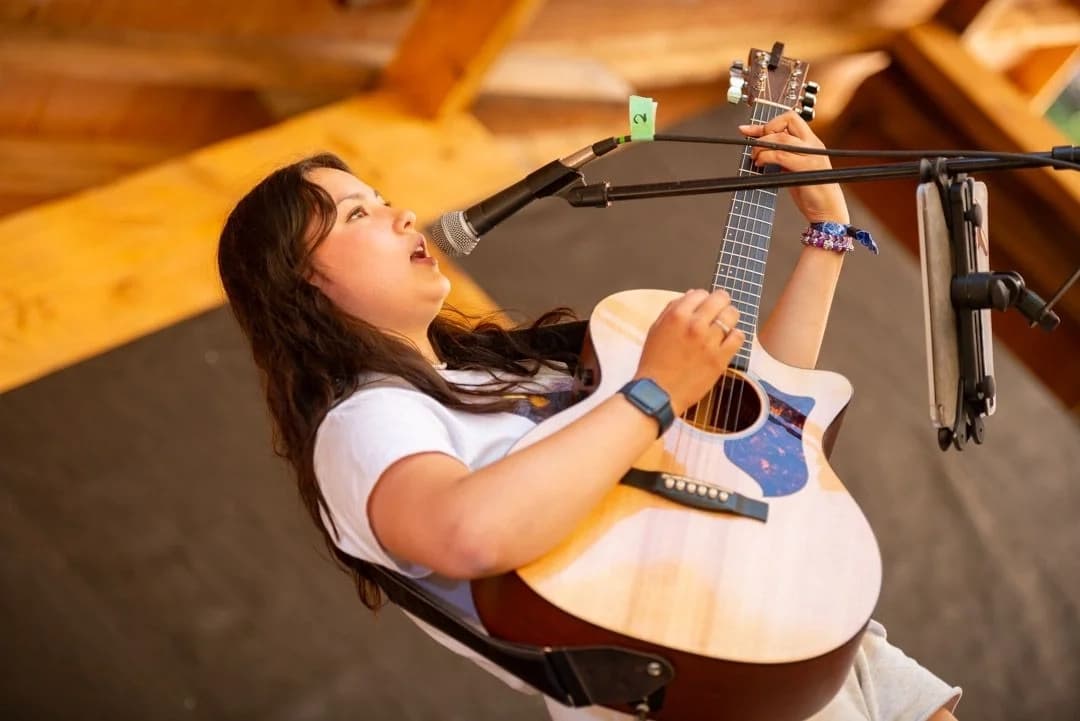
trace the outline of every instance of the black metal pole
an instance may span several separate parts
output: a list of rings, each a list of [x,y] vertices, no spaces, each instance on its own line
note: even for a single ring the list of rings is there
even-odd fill
[[[1045,167],[1060,159],[1051,152],[1029,154],[1022,158],[988,158],[926,159],[913,162],[863,166],[852,168],[715,178],[618,186],[613,186],[605,182],[575,187],[563,193],[563,197],[574,207],[605,207],[611,203],[623,200],[731,192],[740,190],[890,179],[913,178],[929,178],[940,173],[951,175],[984,171]]]

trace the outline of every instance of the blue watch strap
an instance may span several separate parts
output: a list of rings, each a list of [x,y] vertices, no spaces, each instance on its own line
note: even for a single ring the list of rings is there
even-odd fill
[[[670,401],[670,396],[656,382],[649,378],[639,378],[626,383],[618,392],[628,399],[634,406],[657,421],[659,427],[657,437],[661,436],[673,424],[675,417]]]

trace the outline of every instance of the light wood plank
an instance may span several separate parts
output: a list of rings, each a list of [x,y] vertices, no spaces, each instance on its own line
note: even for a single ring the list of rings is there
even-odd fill
[[[521,97],[538,97],[596,101],[611,100],[624,102],[635,91],[627,81],[602,63],[589,58],[571,58],[564,54],[546,54],[530,53],[528,49],[514,50],[507,49],[495,63],[482,81],[482,92],[486,94],[497,94]]]
[[[387,43],[362,43],[322,38],[316,41],[276,38],[214,36],[206,33],[152,32],[130,29],[46,25],[22,22],[0,23],[0,73],[32,73],[37,75],[119,82],[219,88],[311,88],[330,87],[355,90],[371,87],[379,69],[393,51]]]
[[[951,29],[958,34],[965,34],[969,32],[977,32],[995,22],[997,16],[1013,4],[1016,0],[946,0],[935,16],[934,20]]]
[[[1018,63],[1008,70],[1007,75],[1022,92],[1029,97],[1029,107],[1034,114],[1043,115],[1062,92],[1080,67],[1080,43],[1062,46],[1042,48],[1031,51]]]
[[[963,34],[963,42],[973,54],[989,67],[1000,70],[1008,69],[1020,62],[1029,52],[1043,48],[1080,45],[1080,10],[1076,6],[1053,0],[1043,0],[1039,2],[1005,5],[994,13],[991,21],[978,23]]]
[[[691,84],[709,82],[725,76],[733,60],[745,61],[751,46],[769,49],[776,39],[785,42],[785,54],[813,63],[826,58],[878,50],[888,47],[897,31],[891,28],[855,20],[840,23],[809,17],[798,23],[784,27],[782,32],[763,32],[759,22],[733,16],[721,25],[698,23],[675,31],[661,32],[644,28],[623,34],[600,32],[587,43],[552,40],[524,39],[512,47],[515,52],[528,52],[543,55],[560,55],[567,58],[588,58],[602,63],[635,87]]]
[[[448,208],[459,207],[520,177],[523,169],[508,159],[486,131],[469,115],[451,114],[434,123],[415,118],[394,98],[383,93],[343,102],[243,137],[226,141],[102,187],[0,220],[0,241],[6,258],[0,270],[0,392],[216,306],[223,300],[214,262],[217,237],[226,214],[243,193],[274,168],[321,149],[338,153],[387,197],[413,208],[423,223]],[[446,260],[441,265],[456,286],[451,302],[466,309],[483,310],[493,308],[489,298]]]
[[[1034,171],[976,174],[976,179],[986,181],[990,190],[991,265],[996,271],[1014,270],[1021,273],[1029,287],[1048,299],[1080,261],[1080,245],[1071,240],[1080,236],[1080,221],[1074,209],[1065,215],[1052,205],[1058,198],[1036,187]],[[937,80],[909,76],[902,65],[896,62],[885,71],[874,76],[859,88],[850,106],[840,114],[824,139],[829,146],[859,148],[989,148],[984,139],[972,137],[929,95],[925,83]],[[1014,311],[993,314],[994,336],[1026,364],[1055,395],[1069,407],[1080,409],[1080,378],[1073,365],[1062,360],[1080,357],[1080,294],[1068,293],[1056,308],[1063,322],[1052,334],[1030,329],[1021,315]],[[852,183],[847,190],[860,198],[880,224],[888,228],[911,253],[919,253],[914,198],[917,180]],[[835,159],[837,165],[859,164],[852,159]]]
[[[894,48],[896,59],[919,84],[928,99],[985,149],[1018,152],[1048,151],[1054,146],[1068,144],[1068,140],[1059,129],[1043,118],[1029,111],[1027,98],[1003,76],[979,63],[963,45],[957,35],[941,25],[928,23],[909,30],[899,36]],[[1026,171],[1032,184],[1064,218],[1074,218],[1080,202],[1080,175],[1045,169]]]
[[[109,140],[73,140],[53,137],[0,135],[0,157],[5,158],[0,174],[0,193],[16,195],[57,195],[76,191],[113,180],[122,175],[181,154],[190,149],[149,142],[121,142]]]
[[[404,96],[417,113],[425,117],[436,117],[443,113],[461,111],[473,100],[487,70],[507,43],[532,16],[543,0],[429,0],[423,4],[419,13],[398,46],[394,57],[385,70],[384,83]]]

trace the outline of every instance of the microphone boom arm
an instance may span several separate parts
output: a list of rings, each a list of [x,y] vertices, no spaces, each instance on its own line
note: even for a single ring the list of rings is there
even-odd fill
[[[996,395],[989,341],[977,314],[988,308],[1004,309],[1014,305],[1035,325],[1050,332],[1060,321],[1050,309],[1057,296],[1048,305],[1026,287],[1018,272],[989,273],[977,268],[973,245],[984,221],[979,206],[971,204],[969,172],[1042,167],[1080,161],[1080,147],[1059,145],[1049,152],[1002,158],[924,158],[915,162],[863,166],[851,168],[613,186],[607,182],[567,186],[560,195],[573,207],[607,207],[616,201],[731,192],[753,189],[906,178],[933,179],[941,189],[953,254],[953,275],[949,296],[956,315],[957,348],[960,362],[955,423],[952,428],[939,427],[938,442],[943,451],[953,444],[959,450],[970,437],[980,444],[984,437],[983,418],[993,412]],[[1057,295],[1076,280],[1075,274]]]

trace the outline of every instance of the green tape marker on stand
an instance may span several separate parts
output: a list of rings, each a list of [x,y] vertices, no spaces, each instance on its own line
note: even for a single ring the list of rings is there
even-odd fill
[[[633,95],[629,99],[629,109],[630,133],[632,141],[653,141],[655,133],[655,124],[656,112],[658,103],[651,98]]]

